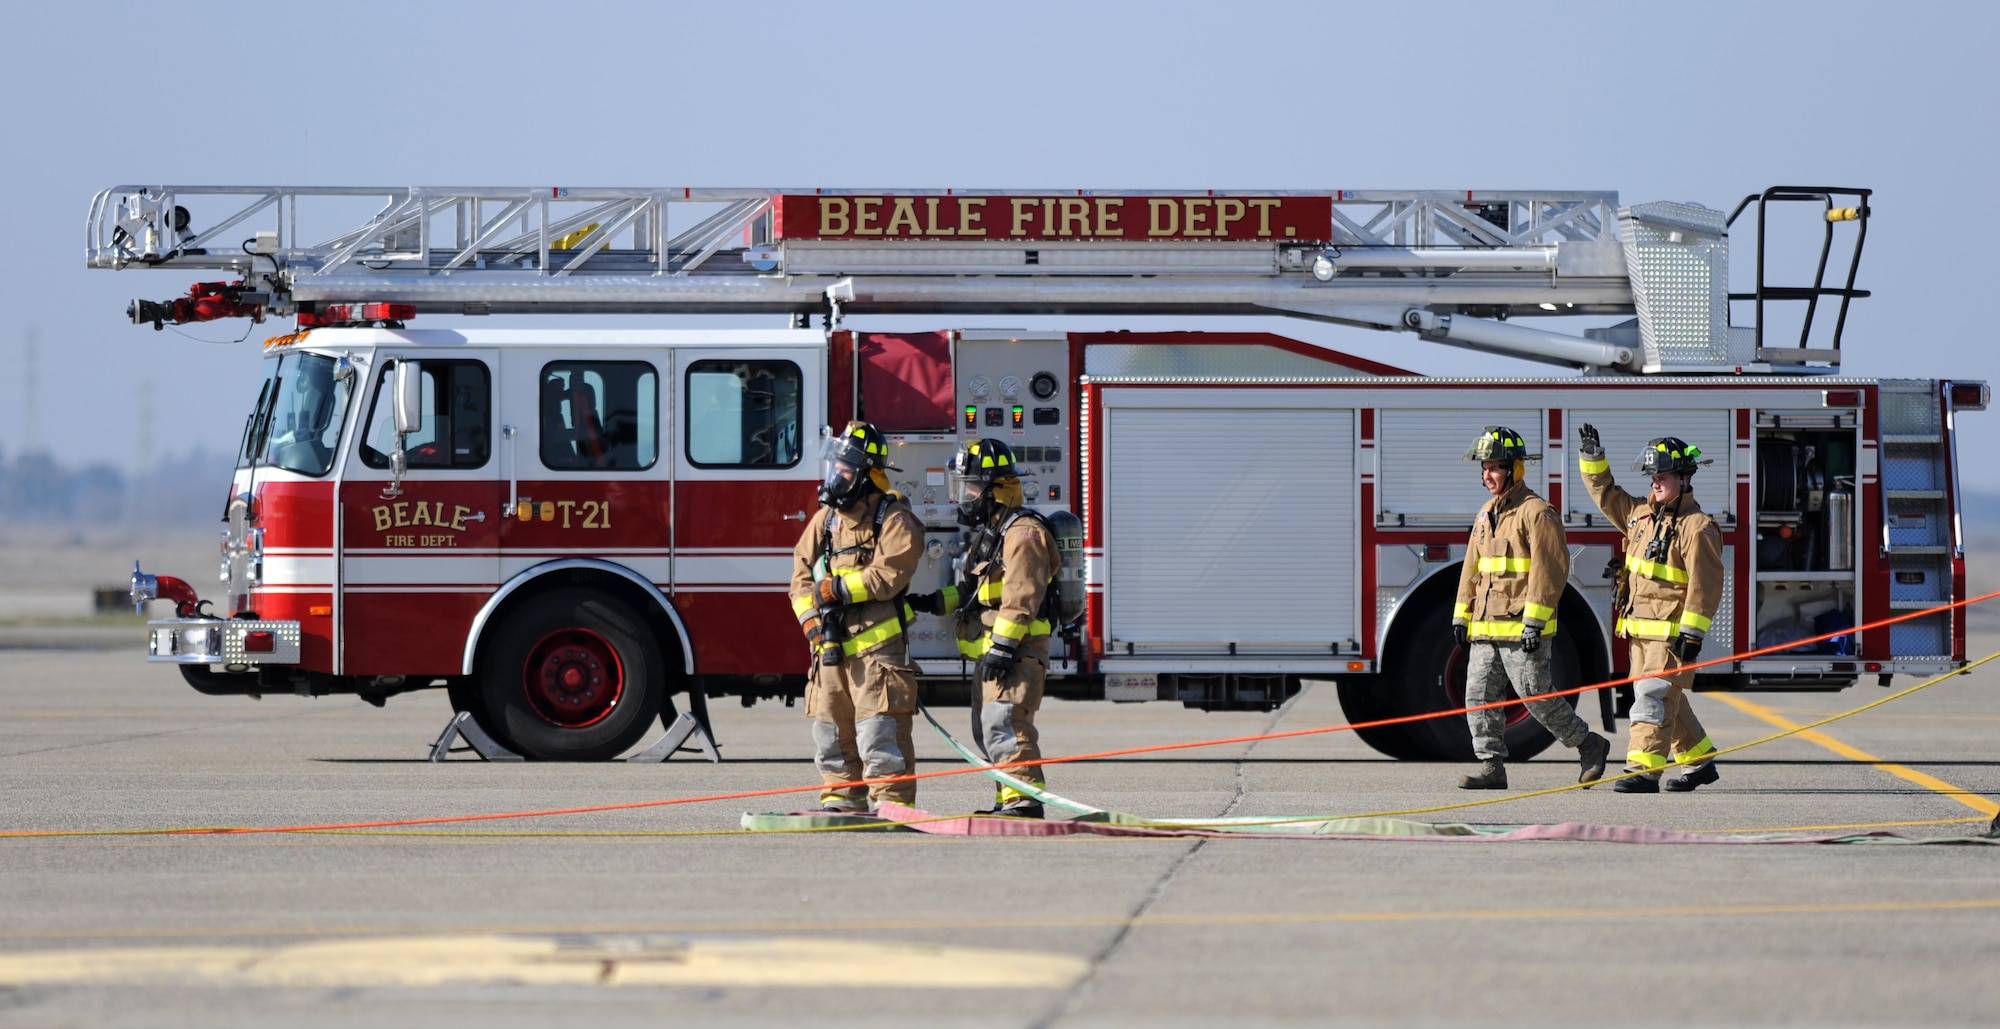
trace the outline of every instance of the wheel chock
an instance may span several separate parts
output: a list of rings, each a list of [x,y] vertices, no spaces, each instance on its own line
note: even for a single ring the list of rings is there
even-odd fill
[[[456,712],[432,746],[428,760],[432,762],[444,762],[452,751],[455,740],[462,737],[469,746],[459,749],[459,753],[469,748],[484,761],[524,762],[523,756],[508,749],[490,737],[473,719],[471,712]]]
[[[670,725],[665,736],[644,750],[620,759],[628,763],[661,763],[682,750],[703,752],[710,763],[720,763],[719,747],[707,729],[690,713],[682,712]],[[692,735],[697,746],[691,747],[685,746]]]

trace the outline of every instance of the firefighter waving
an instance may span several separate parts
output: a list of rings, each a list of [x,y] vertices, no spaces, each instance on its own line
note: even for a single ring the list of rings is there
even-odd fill
[[[1480,463],[1483,483],[1492,497],[1478,512],[1471,532],[1454,610],[1453,631],[1457,643],[1468,650],[1467,704],[1473,707],[1500,702],[1510,682],[1536,719],[1564,745],[1579,750],[1580,782],[1593,782],[1603,775],[1610,742],[1591,731],[1564,698],[1531,699],[1555,689],[1551,672],[1551,647],[1544,642],[1558,630],[1555,614],[1569,575],[1569,553],[1558,513],[1524,482],[1525,461],[1541,459],[1528,453],[1523,438],[1511,429],[1488,425],[1463,457]],[[1477,771],[1459,779],[1463,789],[1506,789],[1505,708],[1468,711]]]
[[[886,442],[874,425],[857,421],[828,437],[822,453],[824,478],[817,494],[823,507],[807,524],[794,552],[791,599],[812,653],[812,673],[807,692],[807,717],[811,719],[815,765],[823,777],[822,808],[839,811],[867,811],[872,799],[914,803],[915,782],[876,784],[864,790],[855,784],[864,778],[893,777],[914,771],[912,724],[918,694],[904,630],[912,616],[904,596],[922,557],[922,527],[905,500],[889,488]]]
[[[1625,564],[1616,602],[1617,633],[1630,639],[1630,675],[1636,677],[1626,771],[1647,773],[1616,782],[1616,792],[1657,793],[1668,758],[1692,763],[1692,769],[1664,784],[1669,791],[1684,792],[1719,780],[1713,759],[1700,760],[1716,749],[1685,698],[1695,673],[1679,669],[1695,661],[1722,598],[1724,575],[1721,532],[1692,496],[1691,478],[1701,462],[1699,449],[1673,436],[1650,440],[1631,468],[1651,477],[1647,499],[1636,499],[1615,484],[1597,431],[1586,423],[1581,427],[1580,466],[1588,491],[1603,513],[1624,531]]]
[[[974,530],[959,584],[937,593],[911,597],[912,607],[932,614],[955,614],[960,654],[974,660],[979,687],[980,742],[989,759],[998,765],[1041,758],[1034,718],[1043,696],[1053,622],[1049,606],[1058,560],[1055,537],[1039,515],[1027,510],[1012,449],[999,440],[983,439],[967,443],[954,457],[949,469],[952,494],[959,504],[958,521]],[[1000,785],[992,814],[1032,818],[1043,817],[1042,803],[1010,786]],[[1040,788],[1043,784],[1041,767],[1029,765],[1011,769],[1012,774]]]

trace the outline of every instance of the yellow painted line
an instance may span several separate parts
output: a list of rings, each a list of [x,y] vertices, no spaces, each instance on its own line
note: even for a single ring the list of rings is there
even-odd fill
[[[0,984],[93,984],[160,980],[230,986],[305,988],[493,984],[613,986],[874,987],[889,983],[902,988],[1066,988],[1088,972],[1088,960],[1070,955],[919,944],[810,938],[718,940],[661,943],[632,939],[582,943],[493,935],[346,939],[264,947],[168,947],[72,950],[0,954]]]
[[[595,925],[514,925],[459,927],[452,938],[512,935],[565,935],[871,932],[1144,926],[1197,928],[1238,925],[1485,922],[1656,918],[1727,918],[2000,910],[2000,897],[1962,899],[1565,908],[1411,910],[1304,912],[1174,916],[1042,918],[1023,916],[982,919],[845,919],[822,921],[639,923]],[[426,925],[409,929],[389,926],[312,927],[131,927],[64,930],[0,930],[0,939],[217,939],[270,937],[399,939],[437,933],[439,926]]]
[[[1689,831],[1719,834],[1765,834],[1907,827],[1972,823],[1983,823],[1988,820],[1982,816],[1958,818],[1864,823],[1847,823],[1769,827],[1704,829]]]
[[[1869,764],[1890,774],[1950,798],[1989,817],[2000,815],[2000,805],[1977,794],[1906,766],[1891,763],[1818,731],[1804,728],[1786,719],[1772,709],[1726,693],[1707,694],[1774,727],[1789,731],[1796,731],[1796,735],[1851,760]]]

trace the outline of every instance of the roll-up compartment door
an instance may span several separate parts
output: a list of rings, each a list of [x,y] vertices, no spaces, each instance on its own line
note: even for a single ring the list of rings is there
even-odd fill
[[[1354,410],[1310,407],[1312,393],[1298,391],[1107,390],[1104,467],[1108,654],[1210,656],[1292,654],[1326,656],[1359,636]]]
[[[1378,449],[1382,469],[1378,478],[1381,516],[1390,524],[1430,521],[1470,524],[1472,517],[1490,496],[1482,485],[1478,468],[1462,458],[1486,426],[1503,426],[1519,432],[1531,455],[1544,453],[1544,417],[1539,409],[1434,409],[1390,409],[1381,411]],[[1538,492],[1545,493],[1545,475],[1541,462],[1530,462],[1525,473],[1528,484]]]
[[[1732,410],[1724,408],[1595,410],[1580,408],[1565,411],[1564,422],[1571,436],[1565,451],[1574,455],[1577,429],[1590,423],[1599,433],[1614,477],[1626,492],[1643,497],[1650,485],[1643,476],[1629,469],[1648,441],[1664,436],[1675,436],[1702,449],[1704,460],[1714,459],[1715,464],[1704,467],[1694,480],[1695,493],[1705,511],[1724,521],[1733,520],[1735,495],[1731,465],[1733,449]],[[1573,523],[1581,520],[1584,514],[1600,515],[1579,477],[1565,495],[1566,518]],[[1574,475],[1576,457],[1570,456],[1572,466],[1565,471]]]

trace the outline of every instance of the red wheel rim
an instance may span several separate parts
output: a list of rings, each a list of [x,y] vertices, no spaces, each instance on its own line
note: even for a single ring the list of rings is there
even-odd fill
[[[1466,693],[1469,662],[1467,648],[1454,647],[1448,659],[1444,675],[1444,686],[1447,699],[1451,708],[1462,708],[1466,706]],[[1504,716],[1506,727],[1512,727],[1530,716],[1525,704],[1516,704],[1499,709]],[[1509,683],[1505,691],[1505,698],[1511,700],[1518,699],[1518,695]]]
[[[570,729],[589,727],[607,717],[622,698],[625,675],[616,649],[599,634],[583,628],[565,628],[544,636],[530,651],[524,669],[524,683],[527,700],[538,715],[551,724]]]

